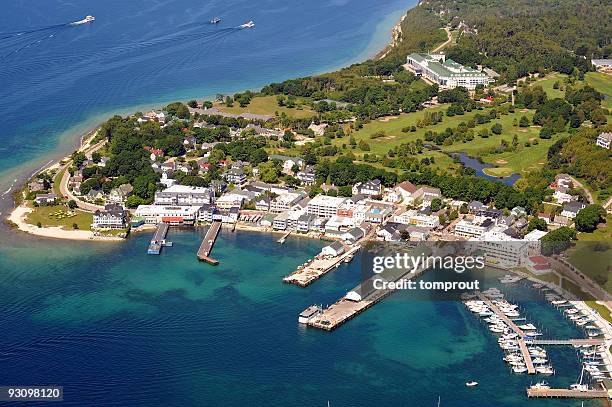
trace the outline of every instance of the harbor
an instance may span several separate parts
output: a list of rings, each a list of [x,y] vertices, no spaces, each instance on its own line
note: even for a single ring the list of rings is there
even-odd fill
[[[158,255],[161,253],[162,247],[168,246],[172,246],[172,243],[166,241],[166,237],[169,229],[169,224],[162,222],[158,224],[153,236],[148,247],[147,254],[154,255]]]
[[[221,228],[221,221],[213,221],[206,233],[198,250],[197,255],[198,259],[212,265],[218,265],[219,261],[209,256],[211,253]]]

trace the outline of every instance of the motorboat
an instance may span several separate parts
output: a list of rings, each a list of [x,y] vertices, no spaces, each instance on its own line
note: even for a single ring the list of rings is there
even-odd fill
[[[255,26],[254,22],[252,21],[248,21],[248,22],[243,24],[238,27],[240,28],[251,28]]]
[[[478,385],[478,382],[474,381],[469,381],[471,382],[467,382],[466,385],[468,387],[474,387]]]
[[[70,23],[70,25],[74,26],[79,25],[88,24],[93,22],[94,20],[95,22],[95,17],[91,15],[87,15],[86,17],[81,20]]]
[[[551,388],[549,384],[546,381],[542,381],[530,386],[530,389],[549,389]]]
[[[221,22],[221,18],[219,17],[213,17],[215,18],[211,19],[210,23],[213,24],[217,24]]]

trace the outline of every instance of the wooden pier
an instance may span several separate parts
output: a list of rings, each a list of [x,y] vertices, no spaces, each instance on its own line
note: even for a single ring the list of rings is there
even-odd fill
[[[608,390],[598,390],[594,389],[581,391],[582,390],[564,389],[535,389],[527,388],[527,396],[530,398],[572,398],[585,399],[608,398]]]
[[[197,256],[200,261],[204,261],[212,265],[217,265],[220,263],[218,261],[210,257],[210,254],[213,248],[217,238],[219,232],[221,227],[221,221],[213,221],[206,234],[201,244],[197,253]]]
[[[170,226],[166,223],[162,222],[157,225],[157,227],[153,237],[150,242],[147,253],[153,255],[159,255],[163,246],[168,245],[165,240],[167,234]]]
[[[338,266],[349,257],[354,255],[362,246],[354,246],[344,253],[336,257],[329,259],[318,259],[316,258],[287,276],[283,278],[283,282],[297,285],[301,287],[306,287],[326,274],[334,268]]]
[[[591,346],[605,345],[605,340],[601,339],[530,339],[526,341],[530,344],[539,345],[559,345],[582,346],[586,345]]]
[[[291,231],[290,231],[286,233],[283,236],[277,240],[277,243],[282,244],[284,244],[286,240],[289,236],[291,233]]]

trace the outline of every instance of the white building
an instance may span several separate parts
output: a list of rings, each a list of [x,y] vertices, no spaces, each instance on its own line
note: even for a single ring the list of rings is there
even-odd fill
[[[475,217],[474,220],[470,220],[464,219],[458,222],[455,227],[454,231],[454,235],[466,238],[480,238],[484,233],[488,231],[493,227],[494,223],[491,219],[487,218]]]
[[[612,142],[612,133],[608,132],[604,132],[599,135],[596,142],[596,145],[603,148],[610,149]]]
[[[352,194],[355,195],[360,194],[370,196],[374,196],[381,195],[382,189],[381,181],[377,179],[369,181],[363,183],[359,182],[355,184],[352,188]]]
[[[335,197],[323,195],[317,195],[310,201],[306,207],[307,213],[315,215],[321,217],[329,218],[336,215],[338,209],[346,199],[342,197]]]
[[[413,184],[408,181],[404,181],[396,186],[394,189],[395,195],[396,193],[399,201],[406,205],[412,205],[414,202],[413,194],[417,191],[417,187]]]
[[[185,223],[189,224],[194,223],[197,218],[198,218],[201,205],[185,206],[173,206],[151,205],[140,205],[135,212],[135,216],[144,219],[145,223],[150,224],[156,224],[161,222],[165,222],[171,224],[181,224]]]
[[[408,210],[399,215],[394,216],[394,222],[402,224],[421,227],[426,228],[435,228],[439,226],[439,217],[434,215],[428,215],[420,213],[415,210]]]
[[[188,186],[175,184],[163,191],[159,191],[155,193],[155,199],[154,203],[157,205],[178,206],[186,205],[187,206],[207,204],[211,203],[211,200],[214,195],[213,191],[209,188]]]
[[[339,242],[334,242],[329,245],[324,247],[321,252],[322,255],[335,257],[341,255],[345,250],[343,244]]]
[[[299,193],[284,193],[279,195],[270,202],[270,212],[281,212],[289,210],[293,208],[293,206],[297,204],[304,196],[303,194]]]
[[[97,210],[93,215],[93,219],[92,228],[97,229],[121,229],[125,227],[127,222],[127,213],[121,205],[117,204],[107,204],[104,210]]]
[[[244,195],[230,192],[224,194],[220,197],[216,199],[216,206],[220,209],[224,210],[228,210],[233,207],[241,207],[246,199]]]
[[[500,265],[507,267],[515,267],[525,263],[528,259],[530,242],[525,241],[513,238],[502,232],[497,230],[491,230],[484,233],[479,239],[477,247],[486,254],[486,260],[488,263]]]
[[[442,88],[452,89],[460,86],[470,90],[475,89],[477,85],[487,85],[493,81],[487,74],[476,69],[466,67],[450,59],[446,59],[444,54],[422,54],[414,53],[409,55],[408,54],[406,66],[416,74],[436,83]]]

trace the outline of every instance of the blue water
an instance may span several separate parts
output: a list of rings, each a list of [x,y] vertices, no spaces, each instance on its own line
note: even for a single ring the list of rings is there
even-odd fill
[[[493,334],[458,301],[414,301],[397,293],[331,333],[298,326],[297,314],[312,303],[330,304],[357,284],[361,276],[358,257],[304,289],[282,283],[282,277],[321,249],[322,242],[291,237],[283,246],[276,243],[276,235],[222,231],[213,254],[221,263],[216,268],[196,261],[195,254],[205,229],[169,232],[175,247],[166,248],[159,257],[145,254],[150,234],[133,235],[126,243],[71,243],[18,238],[0,248],[0,326],[0,385],[53,384],[63,386],[67,406],[228,406],[259,405],[282,406],[325,406],[328,400],[335,406],[435,406],[439,395],[443,406],[520,406],[563,406],[579,404],[552,400],[526,400],[524,387],[541,378],[510,374]],[[536,325],[548,328],[558,336],[569,337],[581,334],[553,308],[543,303],[525,302],[522,310]],[[547,379],[555,386],[569,386],[580,374],[574,349],[550,349],[551,360],[559,374]],[[481,383],[475,390],[464,387],[467,380],[476,380]]]
[[[471,157],[464,153],[451,153],[458,156],[461,163],[466,167],[471,168],[475,170],[475,175],[479,177],[494,181],[503,183],[507,185],[512,186],[520,178],[520,174],[516,174],[516,173],[506,177],[496,177],[486,174],[483,170],[487,168],[492,168],[496,166],[489,164],[480,162],[478,159]]]
[[[71,150],[79,134],[95,126],[114,113],[126,113],[176,100],[258,88],[270,82],[326,71],[364,59],[376,53],[390,40],[390,30],[406,10],[415,4],[415,0],[316,0],[312,1],[246,0],[155,0],[114,0],[79,2],[60,0],[18,0],[4,3],[0,19],[0,34],[54,25],[79,20],[87,14],[95,15],[96,20],[93,24],[42,31],[0,41],[0,195],[11,184],[16,172],[28,172]],[[250,30],[231,29],[252,19],[257,26]],[[222,22],[218,25],[208,24],[212,16],[221,16]]]

